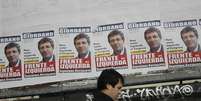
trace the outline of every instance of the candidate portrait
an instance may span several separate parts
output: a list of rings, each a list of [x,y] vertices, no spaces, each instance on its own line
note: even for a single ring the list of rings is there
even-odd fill
[[[164,52],[164,50],[163,46],[161,42],[162,36],[161,37],[161,32],[158,28],[154,27],[149,27],[151,28],[146,29],[144,33],[144,38],[146,41],[149,47],[149,52],[153,53],[156,52]]]
[[[125,39],[123,32],[118,30],[115,30],[111,31],[108,35],[108,41],[110,45],[113,50],[112,56],[119,55],[126,55],[126,48],[124,47]]]
[[[5,46],[4,51],[6,57],[9,63],[8,64],[6,67],[6,68],[10,68],[13,67],[17,68],[21,67],[21,63],[20,54],[21,52],[20,45],[16,43],[12,42],[10,43],[9,43]]]
[[[39,62],[50,62],[55,61],[55,56],[53,50],[54,52],[54,42],[51,38],[45,37],[41,39],[38,43],[38,49],[42,57],[42,60]]]
[[[78,55],[77,54],[76,58],[90,58],[91,54],[90,49],[90,39],[88,35],[84,33],[81,33],[77,35],[74,37],[74,45],[77,51]]]
[[[198,33],[196,29],[190,26],[186,26],[186,27],[182,29],[180,33],[181,37],[181,38],[183,41],[186,47],[186,51],[184,52],[200,52],[201,50],[200,44],[198,42]]]

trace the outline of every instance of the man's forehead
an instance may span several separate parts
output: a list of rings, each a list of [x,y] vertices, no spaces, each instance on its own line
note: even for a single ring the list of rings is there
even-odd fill
[[[119,38],[120,37],[121,39],[121,36],[119,35],[114,35],[109,38]]]
[[[123,38],[119,35],[117,35],[110,37],[109,40],[121,39]]]
[[[157,35],[158,37],[158,33],[156,32],[149,32],[151,33],[147,33],[146,36]]]
[[[123,86],[123,83],[121,79],[119,79],[118,84],[122,84]]]
[[[77,41],[87,41],[87,39],[85,38],[81,38],[79,39],[75,40]]]
[[[188,31],[190,32],[183,33],[182,35],[194,35],[196,34],[192,31]]]
[[[12,47],[10,48],[9,48],[5,51],[12,50],[17,50],[17,47]]]
[[[84,43],[82,42],[87,43],[88,43],[87,39],[85,38],[81,38],[77,40],[76,39],[75,44],[80,43]]]
[[[122,82],[118,82],[115,86],[116,87],[123,87],[123,83]]]
[[[43,43],[39,46],[46,45],[51,45],[50,42],[46,42],[44,43]]]

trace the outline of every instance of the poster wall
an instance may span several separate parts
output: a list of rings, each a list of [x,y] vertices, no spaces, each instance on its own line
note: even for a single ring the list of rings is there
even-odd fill
[[[13,36],[0,37],[0,44],[1,48],[0,53],[0,82],[0,88],[6,88],[24,86],[32,84],[36,84],[78,79],[93,78],[98,76],[102,70],[112,68],[123,74],[135,74],[144,75],[156,74],[161,71],[169,69],[190,67],[201,66],[201,48],[200,46],[201,42],[200,38],[201,28],[201,20],[193,19],[191,20],[169,21],[162,22],[159,20],[154,20],[130,22],[126,24],[122,23],[118,23],[102,25],[82,27],[58,27],[57,30],[48,30],[32,32],[25,32],[19,35]]]

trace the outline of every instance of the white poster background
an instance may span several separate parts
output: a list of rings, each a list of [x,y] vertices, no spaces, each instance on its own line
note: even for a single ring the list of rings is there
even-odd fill
[[[61,25],[61,24],[70,26],[91,25],[95,26],[98,24],[102,24],[113,23],[121,21],[131,22],[132,21],[152,20],[159,19],[158,13],[160,12],[160,15],[162,15],[161,19],[172,20],[179,20],[185,18],[201,18],[200,8],[201,0],[194,0],[193,2],[189,0],[157,0],[152,0],[148,1],[146,0],[114,0],[116,1],[110,0],[72,0],[42,0],[44,1],[38,0],[1,0],[1,4],[2,14],[1,13],[2,21],[2,28],[0,35],[4,36],[6,34],[13,35],[13,33],[18,33],[26,32],[30,31],[33,27],[42,26],[50,26]],[[50,82],[66,80],[79,78],[80,76],[79,74],[71,75],[75,73],[63,74],[55,76],[48,77],[33,78],[35,79],[29,78],[25,79],[21,82],[15,81],[4,83],[5,82],[0,83],[0,88],[6,88],[22,86],[40,84]],[[37,28],[33,30],[35,31],[45,30],[43,29]],[[132,73],[137,71],[136,69],[131,71],[132,70],[126,71]],[[93,73],[88,73],[84,75],[86,78],[90,76],[87,75]],[[59,28],[56,26],[55,31]],[[121,72],[123,71],[117,70]],[[56,39],[59,40],[59,38]]]

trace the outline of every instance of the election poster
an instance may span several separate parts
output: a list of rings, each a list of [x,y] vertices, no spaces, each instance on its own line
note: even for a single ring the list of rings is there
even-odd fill
[[[59,30],[59,40],[60,38],[59,45],[59,72],[62,73],[87,72],[91,72],[91,37],[92,39],[91,27],[60,27]]]
[[[162,29],[160,20],[153,20],[149,21],[145,21],[128,23],[127,25],[128,29],[129,47],[130,48],[129,51],[131,55],[130,57],[131,59],[132,68],[135,69],[145,69],[154,70],[153,67],[162,68],[160,69],[165,69],[166,64],[165,63],[165,46],[163,42],[164,33]]]
[[[49,31],[31,32],[22,33],[24,50],[23,49],[24,55],[24,74],[25,78],[33,77],[48,76],[52,75],[56,75],[56,68],[55,63],[56,65],[55,59],[55,54],[54,49],[55,51],[55,46],[54,31],[52,30],[47,30]]]
[[[21,80],[22,78],[22,63],[21,58],[22,60],[21,49],[22,51],[21,44],[21,36],[9,36],[5,37],[0,37],[0,48],[1,46],[0,55],[0,81],[6,81]]]
[[[167,56],[169,67],[170,69],[188,67],[192,67],[197,66],[201,64],[201,51],[199,50],[200,46],[200,40],[198,36],[200,36],[200,34],[198,32],[197,24],[197,20],[195,19],[191,19],[193,20],[188,20],[172,21],[168,21],[164,22],[164,26],[166,34],[166,38],[165,39],[167,46]]]
[[[128,68],[127,53],[126,44],[126,40],[127,40],[125,36],[124,25],[123,23],[115,23],[117,24],[113,24],[101,25],[97,27],[97,32],[96,32],[93,34],[95,39],[94,39],[95,41],[93,43],[95,54],[95,60],[96,70],[98,71],[109,68],[120,69],[124,69]]]

